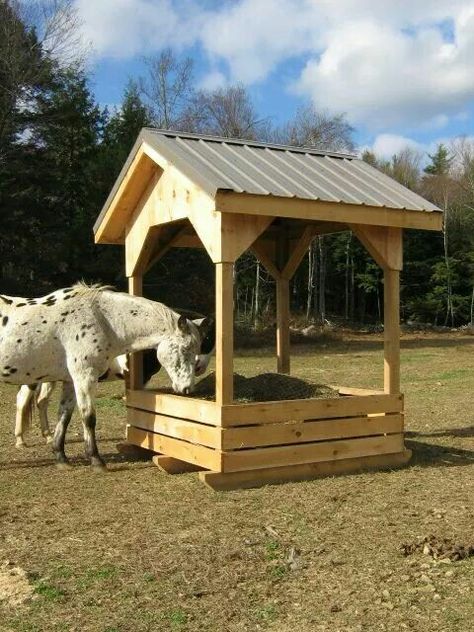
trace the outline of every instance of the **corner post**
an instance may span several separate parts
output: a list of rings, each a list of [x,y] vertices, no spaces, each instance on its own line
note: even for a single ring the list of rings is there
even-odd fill
[[[399,305],[400,297],[400,271],[388,268],[384,268],[384,392],[388,394],[396,394],[400,393],[400,309]]]
[[[290,335],[289,328],[290,306],[289,283],[289,279],[280,276],[276,281],[276,297],[277,319],[277,331],[276,335],[277,351],[277,373],[290,374]]]
[[[215,298],[216,316],[216,403],[220,406],[233,403],[233,343],[234,329],[233,314],[234,310],[233,293],[233,272],[234,264],[229,262],[216,262]]]
[[[283,271],[288,262],[289,254],[289,238],[287,226],[283,223],[280,228],[277,239],[276,247],[276,261],[279,274],[276,280],[276,305],[277,327],[276,336],[277,358],[277,372],[283,374],[290,374],[290,334],[289,329],[290,307],[289,277],[284,275]]]
[[[137,352],[129,355],[128,359],[129,367],[129,376],[126,385],[128,389],[135,390],[140,390],[143,386],[143,357],[142,352]],[[129,294],[136,296],[143,296],[143,277],[137,275],[128,277]]]

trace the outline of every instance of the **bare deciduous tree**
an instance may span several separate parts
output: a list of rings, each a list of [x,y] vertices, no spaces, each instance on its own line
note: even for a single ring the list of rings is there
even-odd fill
[[[162,51],[159,55],[145,58],[145,62],[147,69],[147,76],[139,79],[140,90],[146,99],[152,114],[154,124],[160,128],[186,131],[189,126],[185,113],[188,109],[194,92],[193,85],[193,61],[189,58],[179,61],[170,48]]]
[[[264,134],[268,120],[260,118],[257,114],[246,89],[243,85],[238,84],[210,91],[201,91],[196,94],[187,114],[190,128],[199,133],[213,134],[231,138],[246,138],[252,140],[259,140]]]
[[[301,146],[312,146],[329,151],[354,151],[352,136],[354,129],[346,120],[344,114],[332,115],[324,111],[318,111],[312,103],[298,109],[294,119],[288,123],[280,130],[276,132],[275,138],[281,142]]]

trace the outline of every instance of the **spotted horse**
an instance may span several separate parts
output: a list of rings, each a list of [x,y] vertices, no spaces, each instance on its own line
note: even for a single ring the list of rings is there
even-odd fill
[[[95,401],[98,378],[105,373],[112,359],[124,354],[154,348],[158,360],[170,377],[174,391],[185,395],[193,391],[195,380],[196,357],[199,353],[202,339],[210,323],[206,318],[195,322],[177,313],[161,303],[119,292],[105,286],[90,286],[80,283],[40,298],[23,298],[0,295],[0,382],[21,385],[32,385],[42,382],[63,382],[59,418],[53,438],[53,448],[58,465],[67,466],[68,462],[64,449],[65,436],[76,401],[82,418],[84,432],[85,452],[93,468],[103,469],[105,464],[98,451],[95,434],[96,420]]]
[[[28,385],[24,384],[18,390],[16,402],[15,437],[15,447],[20,448],[26,447],[25,434],[30,427],[32,423],[34,404],[37,408],[41,432],[47,443],[51,443],[53,439],[49,426],[48,413],[49,402],[55,387],[55,382],[42,382],[37,384]],[[202,341],[201,352],[197,357],[195,371],[196,376],[200,376],[206,371],[215,349],[215,324],[213,319]],[[99,377],[99,382],[120,380],[126,379],[128,372],[128,355],[122,355],[113,359],[104,374]],[[153,376],[160,371],[161,365],[158,360],[154,349],[148,349],[143,352],[143,378],[145,385]],[[192,311],[175,308],[176,312],[198,322],[205,317]]]

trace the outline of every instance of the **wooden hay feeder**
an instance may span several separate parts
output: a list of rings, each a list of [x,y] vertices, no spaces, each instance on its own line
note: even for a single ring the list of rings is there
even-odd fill
[[[402,228],[441,230],[442,214],[438,208],[355,157],[306,149],[143,129],[95,225],[96,243],[125,244],[126,270],[131,294],[141,295],[143,273],[172,247],[204,247],[215,265],[216,285],[216,401],[208,401],[142,389],[140,353],[132,357],[130,387],[127,393],[128,420],[127,441],[156,452],[155,462],[169,473],[201,468],[200,479],[218,490],[353,471],[361,468],[396,466],[407,462],[411,452],[403,447],[403,397],[400,392],[399,313],[399,277],[402,266]],[[290,372],[289,335],[289,283],[315,235],[351,229],[384,271],[384,392],[341,387],[339,398],[286,400],[277,402],[233,403],[233,266],[238,257],[250,248],[277,282],[277,372]]]

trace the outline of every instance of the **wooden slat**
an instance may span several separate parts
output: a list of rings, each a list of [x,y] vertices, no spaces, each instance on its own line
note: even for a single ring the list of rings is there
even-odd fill
[[[196,422],[158,414],[128,407],[127,412],[127,422],[132,426],[158,433],[197,444],[215,448],[221,448],[221,429],[217,427],[203,424]]]
[[[269,424],[258,426],[222,429],[222,450],[228,450],[264,446],[280,446],[286,444],[296,444],[334,439],[361,437],[366,437],[375,435],[401,433],[403,429],[403,419],[401,414],[394,414],[378,417],[362,417],[347,419],[336,419],[325,421],[313,421],[277,424]]]
[[[147,449],[155,451],[177,459],[203,467],[212,471],[221,471],[221,452],[202,446],[196,445],[148,431],[136,428],[132,426],[127,426],[127,440],[131,443]]]
[[[344,459],[332,461],[262,469],[238,472],[221,473],[211,472],[199,472],[200,480],[216,491],[225,491],[236,489],[258,487],[263,485],[306,480],[322,477],[353,473],[365,470],[395,468],[406,464],[411,459],[411,450],[404,450],[396,453]]]
[[[171,416],[178,418],[194,420],[204,424],[220,426],[220,408],[216,406],[215,402],[192,398],[149,390],[129,390],[127,393],[127,406]]]
[[[384,393],[384,389],[370,389],[349,387],[334,385],[328,385],[338,391],[340,395],[346,395],[350,396],[351,395],[362,396],[382,394]]]
[[[228,472],[291,465],[369,456],[376,454],[385,454],[403,451],[404,447],[402,434],[394,434],[392,435],[312,443],[296,445],[261,448],[222,452],[222,472]]]
[[[443,214],[437,211],[417,211],[332,202],[327,202],[312,200],[231,192],[227,191],[218,191],[216,195],[216,210],[225,213],[243,213],[272,216],[345,223],[414,228],[429,230],[442,230]]]
[[[222,426],[227,427],[256,424],[263,424],[290,421],[327,419],[331,418],[358,417],[373,413],[395,413],[403,411],[403,395],[379,395],[357,396],[326,399],[302,399],[231,405],[222,407]]]

